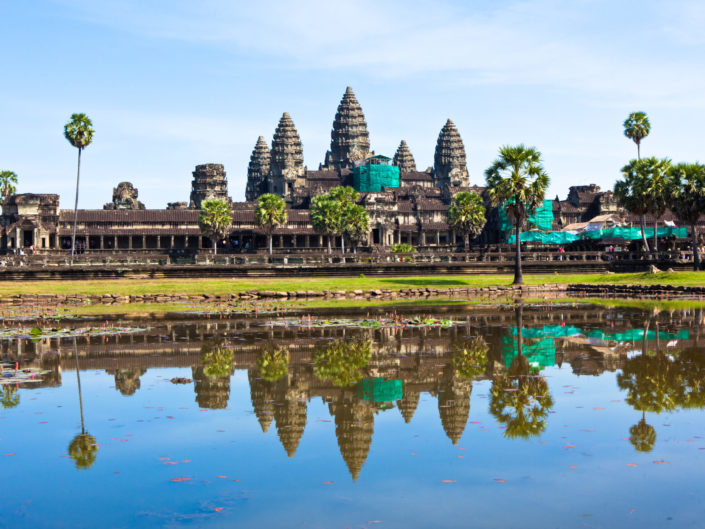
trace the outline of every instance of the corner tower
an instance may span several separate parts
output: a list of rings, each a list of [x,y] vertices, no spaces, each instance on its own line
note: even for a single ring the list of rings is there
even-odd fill
[[[452,120],[448,119],[441,131],[438,138],[434,159],[434,182],[437,187],[465,187],[469,186],[469,177],[467,167],[465,147],[457,129]]]
[[[355,161],[363,160],[370,154],[370,143],[367,125],[362,109],[351,87],[347,87],[346,91],[341,100],[336,113],[331,134],[330,152],[326,162],[337,170],[346,169],[352,169]]]
[[[269,171],[271,154],[263,136],[259,136],[252,153],[248,167],[247,179],[246,196],[246,201],[254,201],[261,195],[267,192],[267,176]]]
[[[399,167],[400,173],[416,172],[416,166],[414,158],[405,140],[402,140],[394,156],[392,164]]]
[[[200,209],[203,201],[210,200],[220,200],[229,203],[226,173],[222,164],[209,164],[196,165],[193,175],[192,188],[189,207],[192,209]]]
[[[285,112],[281,118],[273,136],[268,181],[268,192],[288,198],[292,197],[295,189],[305,186],[303,158],[303,148],[299,135],[289,114]]]

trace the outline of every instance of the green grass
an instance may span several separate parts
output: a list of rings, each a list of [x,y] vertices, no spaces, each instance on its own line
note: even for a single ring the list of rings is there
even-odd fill
[[[627,308],[632,308],[647,311],[652,311],[656,309],[664,311],[705,308],[705,300],[685,300],[681,299],[671,300],[651,300],[615,299],[597,299],[587,298],[585,299],[576,299],[573,301],[593,304],[606,307]]]
[[[0,297],[21,294],[118,294],[123,295],[161,293],[183,293],[191,295],[204,294],[220,295],[255,290],[291,291],[308,290],[356,290],[418,288],[422,287],[437,288],[506,286],[511,284],[513,277],[509,275],[465,275],[465,276],[333,278],[305,278],[207,279],[162,280],[140,279],[77,281],[67,280],[18,282],[14,281],[0,282]],[[561,274],[525,275],[525,284],[541,284],[548,283],[641,284],[645,285],[662,284],[681,286],[705,286],[705,272],[666,272],[657,274],[642,273],[601,275],[597,274]]]

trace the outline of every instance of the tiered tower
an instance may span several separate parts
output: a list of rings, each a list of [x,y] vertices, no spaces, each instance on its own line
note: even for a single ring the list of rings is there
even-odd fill
[[[267,176],[269,171],[271,154],[263,136],[259,136],[251,156],[248,168],[247,178],[246,197],[246,201],[254,201],[262,194],[267,193]]]
[[[351,87],[347,87],[346,91],[338,107],[333,124],[331,139],[330,154],[326,157],[328,162],[337,170],[346,169],[352,169],[355,161],[364,160],[370,153],[370,143],[367,125],[362,109]]]
[[[368,456],[374,431],[374,414],[375,410],[369,402],[357,400],[345,401],[341,400],[334,405],[329,405],[329,409],[335,418],[336,434],[341,454],[354,481],[358,479],[361,470],[365,463]]]
[[[228,193],[226,173],[222,164],[204,164],[196,166],[193,175],[192,188],[189,207],[193,209],[200,209],[203,201],[210,200],[220,200],[231,203]]]
[[[248,377],[250,386],[251,400],[254,412],[264,433],[266,434],[274,417],[274,395],[273,386],[271,382],[266,381],[259,377],[258,371],[252,369],[248,371]]]
[[[420,393],[413,391],[408,391],[405,386],[404,391],[403,399],[397,400],[397,406],[406,424],[409,424],[414,415],[419,403],[420,397]]]
[[[440,187],[465,187],[469,186],[469,177],[467,167],[465,147],[457,129],[452,120],[448,119],[440,133],[437,142],[434,159],[434,183]]]
[[[401,174],[412,172],[416,172],[416,166],[414,158],[405,140],[402,140],[393,158],[393,165],[398,166]]]
[[[305,392],[301,388],[297,388],[293,385],[288,387],[288,382],[285,378],[278,382],[277,394],[278,400],[277,405],[274,410],[274,418],[279,438],[284,448],[287,453],[288,457],[294,457],[299,443],[303,434],[307,419],[307,401]]]
[[[268,182],[268,192],[278,194],[286,198],[292,198],[295,189],[305,186],[303,158],[303,148],[299,135],[289,114],[286,112],[282,115],[273,137]]]
[[[440,386],[443,391],[439,391],[438,398],[438,407],[442,425],[446,434],[455,446],[461,437],[467,424],[469,418],[470,408],[470,398],[472,390],[472,380],[462,378],[456,375],[452,366],[448,366],[445,371]]]

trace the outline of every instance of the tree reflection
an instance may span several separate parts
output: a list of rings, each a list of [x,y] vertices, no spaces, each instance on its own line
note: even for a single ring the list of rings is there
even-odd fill
[[[234,357],[233,352],[227,349],[222,342],[212,342],[202,346],[201,359],[201,366],[192,368],[192,375],[195,383],[196,401],[201,408],[210,409],[226,409],[229,398],[230,384],[230,377],[234,371],[233,363]]]
[[[463,378],[470,379],[476,378],[485,372],[488,359],[488,354],[489,346],[483,338],[478,336],[472,338],[465,343],[455,348],[453,352],[452,361],[453,366],[457,375]]]
[[[77,384],[79,400],[81,425],[81,433],[75,436],[69,445],[68,450],[69,455],[72,459],[77,469],[88,469],[93,465],[97,457],[98,447],[95,437],[85,431],[85,425],[82,398],[82,393],[80,375],[80,371],[76,338],[74,337],[73,341],[74,355],[76,366]]]
[[[653,449],[657,436],[654,427],[646,423],[645,417],[645,413],[643,413],[642,418],[638,423],[630,428],[630,442],[638,452],[649,452]]]
[[[2,395],[0,401],[2,409],[9,409],[17,407],[20,403],[20,395],[18,391],[18,385],[14,384],[4,384],[0,386],[0,390],[2,391]]]
[[[328,380],[337,387],[345,388],[353,386],[363,378],[363,370],[369,363],[371,356],[371,341],[354,341],[338,340],[314,351],[314,375],[322,380]]]
[[[288,373],[289,354],[285,349],[271,346],[266,348],[259,353],[257,360],[257,368],[260,377],[266,381],[270,382],[274,382],[284,377]]]
[[[140,381],[140,377],[145,374],[146,370],[145,368],[122,368],[124,369],[110,370],[106,370],[106,373],[114,375],[115,383],[115,388],[124,396],[129,396],[134,395],[141,385]]]
[[[522,328],[523,324],[523,304],[516,304],[515,313],[517,332],[517,349],[518,355],[512,360],[508,370],[505,374],[498,374],[493,380],[490,392],[490,402],[489,411],[496,418],[498,422],[506,426],[505,437],[510,438],[522,438],[527,439],[533,436],[541,434],[547,426],[547,417],[554,403],[546,380],[540,375],[532,374],[528,359],[522,354],[523,344]]]

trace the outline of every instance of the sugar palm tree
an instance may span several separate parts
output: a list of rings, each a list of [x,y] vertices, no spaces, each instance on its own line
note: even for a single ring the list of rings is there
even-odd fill
[[[310,214],[311,222],[315,231],[319,232],[327,237],[328,253],[332,253],[331,237],[339,234],[342,230],[342,213],[339,203],[328,194],[316,195],[311,201]]]
[[[483,202],[480,196],[473,192],[464,191],[457,193],[453,198],[448,213],[449,224],[458,232],[462,234],[464,238],[464,247],[466,252],[468,251],[470,238],[476,238],[482,231],[486,222],[485,209]]]
[[[18,179],[17,174],[12,171],[2,170],[0,173],[0,204],[5,204],[8,198],[16,192],[16,184],[18,183]]]
[[[354,208],[359,197],[358,193],[352,186],[338,186],[331,189],[328,194],[332,199],[338,203],[341,214],[339,229],[337,235],[341,235],[341,252],[345,254],[345,236],[348,231],[348,227],[352,216],[361,215],[360,209]]]
[[[213,254],[217,256],[217,242],[226,235],[232,223],[232,216],[230,207],[226,202],[219,200],[206,200],[201,205],[201,210],[199,214],[198,223],[202,232],[212,240],[213,248]]]
[[[80,113],[71,114],[70,120],[64,127],[64,135],[71,145],[78,149],[77,179],[73,220],[72,239],[70,264],[72,265],[75,252],[75,242],[77,219],[77,209],[79,194],[81,155],[82,150],[91,144],[94,133],[93,124],[86,114]]]
[[[271,257],[273,250],[272,246],[273,232],[276,228],[286,225],[288,218],[285,201],[281,196],[268,193],[260,196],[257,201],[254,212],[257,225],[264,230],[268,238],[268,248],[269,254]]]
[[[698,242],[697,223],[700,217],[705,211],[705,165],[694,163],[682,163],[671,167],[672,187],[672,195],[669,201],[674,212],[681,221],[690,225],[694,260],[694,270],[700,270],[700,258],[698,250]]]
[[[370,228],[370,224],[369,215],[364,206],[356,204],[349,204],[342,213],[345,220],[345,233],[349,238],[352,244],[354,253],[357,253],[357,248],[359,244],[366,240],[369,234]]]
[[[667,159],[658,159],[654,157],[642,159],[642,162],[648,167],[648,174],[646,190],[649,211],[654,217],[653,251],[658,251],[658,239],[657,235],[658,219],[663,215],[670,204],[670,198],[672,190],[672,179],[670,173],[671,162]]]
[[[81,385],[77,345],[76,339],[74,336],[73,341],[74,356],[76,365],[77,384],[80,408],[81,432],[74,437],[68,448],[68,452],[74,463],[77,469],[87,469],[91,467],[97,458],[98,446],[95,437],[85,431],[84,413],[83,409]]]
[[[646,225],[645,216],[649,211],[648,188],[648,183],[649,175],[648,166],[644,164],[642,160],[632,160],[621,169],[623,178],[615,183],[614,192],[622,206],[631,213],[640,216],[640,221],[644,251],[649,252],[649,247],[645,232]]]
[[[651,126],[646,113],[639,111],[637,112],[632,112],[623,123],[625,136],[633,141],[637,146],[638,159],[640,159],[640,144],[642,140],[649,135]]]
[[[549,178],[541,163],[541,154],[533,147],[527,147],[522,144],[515,146],[504,146],[500,148],[499,157],[485,172],[488,196],[493,205],[506,208],[508,218],[515,228],[516,232],[516,252],[514,284],[523,284],[523,277],[521,263],[521,231],[525,224],[529,215],[535,213],[537,209],[543,202],[549,182]]]

